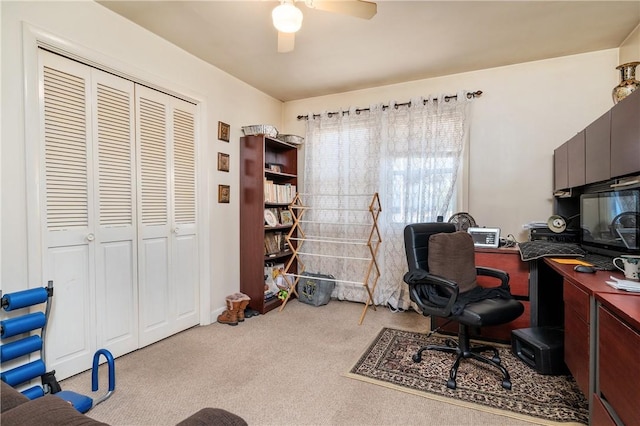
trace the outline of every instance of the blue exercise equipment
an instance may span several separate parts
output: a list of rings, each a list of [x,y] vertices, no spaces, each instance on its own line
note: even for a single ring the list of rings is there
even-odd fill
[[[108,366],[108,389],[106,393],[94,400],[90,397],[70,391],[62,391],[55,377],[55,370],[47,372],[45,364],[45,341],[46,329],[51,307],[51,300],[53,296],[53,282],[49,281],[47,287],[38,288],[20,291],[4,295],[0,291],[1,301],[1,307],[8,312],[37,305],[46,302],[45,312],[34,312],[0,321],[0,337],[2,341],[0,348],[0,363],[3,367],[0,375],[0,379],[13,387],[26,383],[39,378],[42,385],[36,385],[25,389],[21,392],[31,400],[49,394],[53,394],[71,403],[79,412],[84,413],[96,405],[109,398],[115,389],[115,363],[112,354],[106,349],[99,349],[94,355],[92,373],[92,392],[98,391],[98,372],[100,359],[103,355]],[[29,361],[29,355],[39,351],[39,359]],[[22,357],[28,362],[15,366]],[[13,361],[8,369],[4,370],[4,364]]]

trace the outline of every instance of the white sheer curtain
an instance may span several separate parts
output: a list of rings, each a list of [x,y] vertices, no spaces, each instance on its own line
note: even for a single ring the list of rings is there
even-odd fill
[[[402,279],[407,267],[404,251],[403,230],[407,223],[436,221],[437,216],[443,216],[445,221],[456,210],[460,171],[466,144],[468,123],[468,106],[473,97],[462,91],[455,97],[433,97],[414,99],[407,105],[373,105],[367,110],[352,109],[308,117],[306,134],[303,189],[306,204],[312,207],[337,208],[332,212],[308,211],[303,228],[306,235],[323,235],[338,239],[353,239],[362,237],[362,230],[359,226],[343,224],[366,220],[367,213],[344,213],[341,208],[367,208],[373,193],[379,193],[382,209],[378,223],[382,236],[382,242],[378,257],[381,274],[374,297],[374,304],[408,309],[409,302]],[[353,263],[336,257],[363,255],[363,248],[343,245],[305,243],[305,251],[324,254],[328,256],[304,260],[307,271],[333,274],[338,280],[361,281],[365,271]],[[362,285],[337,282],[333,297],[365,303],[368,297]]]

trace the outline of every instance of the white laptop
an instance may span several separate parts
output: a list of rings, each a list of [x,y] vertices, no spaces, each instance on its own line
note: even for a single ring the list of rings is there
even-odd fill
[[[473,237],[474,245],[475,247],[492,248],[498,248],[500,239],[500,228],[475,227],[471,227],[466,230]]]

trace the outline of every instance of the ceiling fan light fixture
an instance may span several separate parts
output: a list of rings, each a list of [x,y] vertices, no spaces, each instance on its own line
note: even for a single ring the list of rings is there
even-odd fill
[[[278,31],[286,33],[295,33],[301,28],[303,17],[302,12],[293,4],[288,2],[284,2],[273,9],[272,14],[273,25]]]

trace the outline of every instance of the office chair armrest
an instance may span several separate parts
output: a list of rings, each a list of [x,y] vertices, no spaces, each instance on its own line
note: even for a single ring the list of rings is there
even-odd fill
[[[459,288],[458,284],[454,282],[437,275],[431,274],[424,270],[420,269],[405,273],[403,280],[409,285],[410,297],[419,307],[424,315],[434,315],[444,317],[450,316],[453,305],[457,299],[459,292]],[[438,303],[428,298],[428,292],[430,286],[442,290],[438,292],[440,300]]]
[[[508,273],[504,271],[497,269],[493,268],[476,266],[476,271],[477,275],[493,277],[499,279],[501,282],[500,287],[505,289],[510,290],[509,282],[510,278]]]

